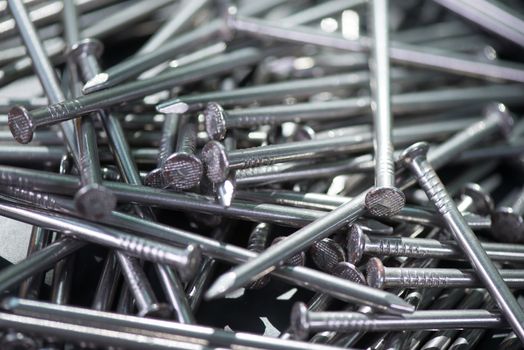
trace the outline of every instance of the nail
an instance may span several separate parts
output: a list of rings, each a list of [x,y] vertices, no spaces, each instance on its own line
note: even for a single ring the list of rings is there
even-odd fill
[[[186,298],[183,286],[179,276],[169,267],[164,265],[155,264],[155,268],[161,280],[164,292],[175,314],[177,321],[184,324],[195,324],[196,322],[187,298]],[[166,288],[163,286],[171,286],[171,288]]]
[[[472,55],[460,54],[435,50],[429,47],[419,46],[390,41],[389,56],[393,62],[425,67],[460,75],[474,76],[484,79],[495,78],[510,81],[524,81],[524,68],[516,67],[512,63],[498,62],[496,64],[484,62]],[[280,41],[314,45],[352,52],[360,52],[367,53],[371,45],[371,38],[361,36],[358,40],[349,40],[340,34],[322,32],[317,29],[301,26],[290,28],[272,21],[232,15],[228,22],[232,30],[255,37]]]
[[[265,250],[267,245],[270,227],[269,225],[264,223],[260,223],[254,227],[249,236],[247,246],[248,250],[256,253],[260,253]],[[266,275],[261,278],[254,281],[246,285],[246,289],[260,289],[266,286],[270,281],[270,275]]]
[[[161,168],[168,156],[174,152],[174,141],[177,134],[180,121],[180,116],[176,114],[172,114],[167,116],[166,116],[162,127],[162,131],[160,141],[159,151],[157,159],[157,168],[154,169],[147,174],[144,180],[145,185],[158,188],[165,188],[167,185]]]
[[[521,189],[515,198],[514,196],[512,203],[498,208],[491,214],[492,224],[492,235],[498,240],[510,243],[524,243],[524,221],[522,217],[524,213],[524,189]]]
[[[279,162],[287,162],[308,159],[320,158],[328,155],[331,156],[361,152],[371,147],[371,140],[366,137],[353,136],[320,140],[312,140],[292,142],[283,144],[276,144],[230,151],[226,151],[223,146],[217,141],[211,141],[206,144],[202,151],[202,156],[206,170],[206,174],[210,181],[216,183],[224,181],[232,170],[236,170],[273,164]],[[392,203],[391,208],[396,207],[396,203]]]
[[[363,255],[378,256],[402,256],[416,258],[434,258],[448,260],[461,260],[465,259],[465,255],[460,249],[454,241],[430,239],[424,238],[396,237],[387,237],[367,235],[363,233],[359,225],[351,225],[347,245],[348,261],[357,264],[362,259]],[[482,242],[481,245],[492,260],[503,261],[512,261],[519,262],[524,260],[524,245],[507,244],[501,243]]]
[[[28,246],[27,257],[40,250],[47,246],[50,241],[51,236],[51,232],[42,228],[37,226],[33,226],[31,232],[30,240]],[[40,291],[41,285],[44,279],[44,274],[34,274],[21,284],[19,291],[19,296],[23,298],[38,299]]]
[[[57,103],[61,102],[65,99],[52,66],[42,46],[35,29],[21,0],[10,0],[8,3],[13,17],[16,22],[18,30],[29,55],[33,63],[34,69],[48,98],[51,103]],[[74,159],[78,162],[79,158],[75,140],[72,122],[68,122],[59,124],[66,143],[69,150],[73,155]],[[31,126],[31,122],[27,120],[18,120],[22,123],[18,126],[12,126],[17,130],[24,130]],[[21,141],[29,142],[32,137],[32,132],[19,137]],[[15,108],[14,111],[21,111]]]
[[[105,260],[104,265],[98,284],[96,288],[94,297],[91,306],[93,310],[106,311],[110,310],[114,301],[116,294],[118,285],[120,281],[121,270],[114,252],[109,252]]]
[[[434,334],[431,339],[426,342],[421,349],[428,350],[433,349],[431,350],[448,349],[451,343],[459,333],[461,331],[455,330],[449,330],[447,331],[439,331]],[[486,291],[480,290],[471,290],[465,298],[457,305],[457,309],[473,309],[481,307],[487,295]]]
[[[466,296],[466,290],[462,289],[446,289],[432,302],[428,305],[426,305],[428,311],[433,310],[441,310],[454,309],[459,302]],[[409,343],[405,344],[410,348],[418,348],[423,345],[425,340],[431,336],[432,332],[424,331],[417,331],[412,333],[410,337],[405,340]]]
[[[191,344],[178,341],[168,340],[174,335],[183,341],[192,343],[195,347],[189,347],[189,349],[205,349],[205,347],[197,347],[198,344],[206,344],[210,343],[228,347],[242,346],[275,350],[303,350],[305,345],[312,350],[328,350],[333,348],[291,340],[273,339],[263,336],[249,333],[224,331],[223,329],[194,325],[183,325],[175,322],[153,319],[146,319],[138,317],[86,309],[71,306],[55,305],[43,302],[31,302],[27,300],[15,298],[8,298],[3,300],[3,307],[25,319],[29,319],[25,315],[31,314],[40,325],[47,324],[57,325],[59,320],[73,326],[80,323],[89,329],[93,327],[100,327],[107,323],[113,325],[119,334],[125,329],[130,330],[144,329],[148,334],[152,332],[157,333],[159,338],[154,338],[172,342],[170,349],[174,349],[176,345],[184,344],[187,348]],[[133,349],[144,349],[144,344],[150,343],[146,341],[140,341],[140,347],[133,347]],[[143,337],[145,335],[129,332],[132,337],[124,339],[133,339],[137,336]],[[2,313],[0,317],[0,324],[5,325],[5,319],[1,316],[9,314]],[[129,346],[128,343],[119,343],[118,346]],[[156,344],[151,342],[152,346],[146,349],[153,349]],[[80,335],[81,339],[85,339],[85,335]],[[49,323],[41,322],[48,319]],[[108,345],[102,341],[101,345]],[[73,331],[77,329],[72,326]]]
[[[272,101],[276,102],[283,99],[284,96],[305,97],[318,92],[335,91],[340,89],[364,86],[368,84],[370,76],[368,71],[359,71],[359,72],[336,75],[314,78],[293,80],[249,87],[242,87],[229,91],[206,92],[199,94],[186,95],[179,96],[171,100],[166,101],[156,106],[157,111],[161,113],[184,113],[205,108],[206,104],[212,102],[216,103],[223,107],[229,107],[241,105],[247,105],[255,101],[261,102]],[[406,77],[399,71],[392,71],[392,79],[401,79]]]
[[[372,215],[389,217],[397,213],[404,206],[405,200],[404,194],[395,187],[395,168],[393,156],[394,149],[392,141],[392,122],[390,92],[390,66],[388,52],[389,48],[388,19],[388,0],[375,0],[369,4],[371,33],[373,37],[369,67],[371,74],[370,84],[372,96],[371,107],[373,118],[374,138],[375,180],[375,187],[366,194],[365,206]]]
[[[500,328],[506,326],[502,314],[480,309],[460,310],[422,310],[400,316],[373,315],[354,312],[309,312],[303,303],[296,303],[292,311],[291,322],[294,332],[303,339],[311,332],[330,330],[349,332],[357,330],[372,331],[420,330],[478,328]]]
[[[146,349],[155,349],[164,350],[183,347],[198,350],[204,350],[205,347],[195,344],[189,344],[168,339],[122,331],[110,331],[101,327],[93,327],[75,324],[72,320],[67,320],[70,322],[56,321],[47,321],[40,318],[13,315],[5,313],[0,313],[0,323],[3,327],[20,329],[21,330],[48,336],[55,336],[62,339],[82,342],[87,338],[92,342],[101,346],[113,345],[135,350]]]
[[[367,97],[358,97],[331,101],[298,103],[291,105],[279,105],[256,107],[242,109],[224,110],[219,104],[210,102],[204,111],[206,130],[210,137],[216,140],[222,139],[225,135],[226,131],[230,129],[250,127],[261,125],[277,125],[291,121],[315,121],[343,119],[371,111],[371,99]],[[391,96],[392,112],[397,114],[401,113],[440,110],[447,107],[460,106],[467,102],[476,103],[483,103],[487,100],[496,100],[507,103],[518,104],[518,95],[523,93],[524,89],[515,85],[499,87],[495,86],[455,89],[447,89],[443,91],[436,91],[407,93]]]
[[[184,190],[192,188],[199,184],[203,173],[203,166],[201,160],[195,155],[197,138],[196,129],[196,124],[188,123],[182,127],[178,135],[176,151],[167,157],[162,166],[163,176],[168,185],[178,190]]]
[[[198,247],[188,246],[185,250],[177,249],[165,244],[134,236],[112,229],[93,224],[61,214],[55,214],[51,216],[45,211],[37,209],[30,209],[21,205],[9,204],[3,201],[0,205],[0,212],[5,216],[17,220],[51,228],[66,235],[76,237],[87,240],[93,243],[101,244],[115,249],[119,249],[131,255],[136,256],[154,262],[169,264],[178,268],[183,278],[189,278],[196,270],[200,261],[200,251]]]
[[[484,190],[483,187],[478,184],[472,183],[467,183],[463,188],[460,193],[461,195],[461,199],[457,206],[460,212],[463,213],[469,211],[473,211],[483,216],[488,216],[493,212],[494,208],[494,204],[493,200],[489,194],[489,192]],[[493,225],[493,219],[492,222]]]
[[[321,270],[326,272],[330,272],[340,263],[346,261],[346,255],[344,249],[337,242],[332,239],[328,238],[323,239],[314,243],[313,243],[309,249],[309,254],[316,266]]]
[[[116,257],[130,292],[133,296],[138,310],[138,316],[143,317],[148,317],[169,318],[172,310],[167,304],[159,303],[141,265],[137,259],[128,256],[119,251],[115,251]]]
[[[463,1],[455,1],[437,0],[437,3],[459,15],[491,32],[520,46],[524,46],[524,34],[521,30],[521,25],[524,25],[524,21],[510,12],[506,11],[504,7],[500,6],[495,3],[484,1],[480,1],[473,6],[468,6],[469,4]]]
[[[26,279],[38,273],[41,273],[54,266],[59,261],[66,256],[71,254],[85,245],[83,242],[65,238],[66,239],[61,239],[35,252],[30,256],[21,261],[17,264],[12,265],[4,269],[0,273],[0,290],[4,291],[14,287]]]
[[[210,288],[206,294],[207,299],[223,295],[244,285],[251,280],[253,276],[260,277],[276,269],[280,262],[303,250],[314,241],[321,239],[331,234],[335,230],[359,217],[364,211],[363,204],[365,192],[320,219],[289,236],[278,244],[271,247],[257,257],[252,259],[218,278]],[[391,295],[383,299],[374,297],[372,290],[365,288],[360,288],[361,298],[371,303],[366,305],[373,305],[389,312],[407,312],[413,308],[397,298],[391,298]]]
[[[90,79],[84,86],[83,92],[88,94],[117,85],[122,82],[138,75],[148,69],[158,65],[184,52],[190,52],[196,48],[215,39],[220,39],[221,33],[224,27],[224,22],[220,19],[216,19],[189,32],[178,35],[173,39],[163,44],[157,49],[147,53],[142,53],[127,59]]]
[[[138,51],[137,55],[149,53],[161,48],[166,42],[180,32],[188,23],[194,19],[194,16],[208,5],[209,0],[199,0],[181,4],[180,7],[173,14],[142,46]]]
[[[382,289],[395,287],[410,288],[470,288],[481,287],[482,285],[476,274],[471,270],[463,270],[448,268],[392,268],[383,266],[382,262],[377,258],[371,258],[367,265],[367,280],[369,285],[373,287]],[[524,280],[524,272],[521,270],[498,270],[508,286],[512,288],[520,288]]]
[[[81,115],[107,108],[119,103],[149,95],[177,85],[191,82],[236,68],[239,66],[252,64],[260,58],[260,53],[257,49],[245,48],[220,56],[202,61],[186,67],[181,67],[173,71],[149,79],[123,84],[117,87],[58,103],[52,104],[45,108],[28,111],[22,107],[14,107],[9,114],[9,125],[15,139],[23,144],[31,141],[35,128],[45,125],[51,125],[66,120],[72,119]]]
[[[405,150],[401,159],[409,168],[429,198],[434,204],[440,214],[447,224],[457,243],[467,256],[480,279],[498,304],[507,320],[521,340],[524,340],[524,313],[513,295],[480,243],[463,218],[439,178],[426,158],[428,145],[424,143],[418,143]]]

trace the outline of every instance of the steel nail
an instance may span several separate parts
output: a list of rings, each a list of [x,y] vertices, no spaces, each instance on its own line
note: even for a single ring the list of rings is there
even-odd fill
[[[476,274],[471,270],[464,270],[449,268],[419,268],[403,267],[397,268],[391,267],[385,267],[380,259],[376,258],[371,258],[367,265],[367,280],[369,285],[376,288],[390,288],[394,287],[411,288],[470,288],[481,287],[482,285]],[[505,282],[512,288],[520,288],[524,280],[524,270],[498,270]]]
[[[439,178],[426,158],[428,145],[424,143],[419,143],[410,147],[403,152],[402,160],[410,169],[425,192],[447,224],[457,243],[467,256],[481,280],[497,303],[510,324],[520,339],[524,341],[524,312],[507,286],[473,232],[469,227],[458,210]]]
[[[294,332],[303,339],[311,332],[329,330],[349,332],[357,330],[370,331],[389,331],[410,329],[411,330],[454,329],[473,328],[503,328],[507,326],[501,314],[481,309],[457,310],[422,310],[400,316],[365,314],[354,312],[309,312],[303,303],[296,303],[292,311],[291,322]]]
[[[197,138],[196,131],[196,124],[190,123],[186,123],[182,128],[178,135],[176,151],[165,159],[162,166],[163,176],[166,182],[169,186],[179,190],[184,190],[192,188],[199,184],[203,174],[203,166],[201,160],[195,155]]]
[[[8,298],[3,300],[3,308],[21,316],[30,313],[40,325],[47,324],[41,320],[48,320],[48,324],[57,325],[61,320],[72,326],[80,323],[88,329],[108,324],[121,336],[132,333],[133,337],[124,339],[135,339],[135,335],[141,337],[154,333],[157,338],[172,342],[170,349],[176,349],[175,344],[181,344],[180,341],[185,341],[188,347],[191,343],[196,346],[182,349],[209,349],[209,347],[196,347],[202,344],[210,344],[229,347],[242,346],[275,350],[302,350],[306,346],[313,350],[335,350],[334,347],[311,344],[290,340],[275,339],[255,334],[239,332],[232,333],[222,329],[195,325],[183,325],[175,322],[153,319],[147,319],[114,313],[90,310],[77,307],[57,305],[43,302],[31,302],[27,300],[15,298]],[[140,342],[141,347],[133,347],[133,349],[142,349],[149,343],[145,340]],[[0,316],[0,324],[4,324],[5,320],[4,315],[15,316],[4,313]],[[146,349],[158,349],[158,345],[152,343]],[[118,343],[115,345],[129,346],[130,340],[125,343]],[[128,333],[120,334],[125,329]],[[78,328],[72,327],[73,332]]]
[[[27,143],[31,141],[34,129],[40,126],[56,124],[62,121],[72,119],[85,114],[109,107],[122,102],[146,96],[159,91],[172,88],[176,85],[194,81],[244,65],[249,65],[257,61],[262,53],[254,48],[245,48],[223,55],[198,62],[152,78],[120,85],[120,86],[62,102],[52,104],[47,107],[29,111],[22,107],[15,107],[9,112],[10,128],[16,140],[22,143]]]
[[[371,99],[367,97],[355,97],[331,101],[298,103],[291,105],[279,105],[256,107],[242,109],[224,110],[219,104],[210,102],[204,111],[206,130],[211,138],[221,140],[229,129],[251,127],[262,125],[276,125],[291,121],[315,121],[343,119],[371,111]],[[454,89],[450,88],[443,91],[436,91],[405,93],[391,96],[391,102],[392,112],[396,114],[411,112],[421,112],[439,110],[446,107],[461,106],[467,103],[483,103],[487,100],[496,100],[510,104],[520,104],[518,97],[523,91],[522,87],[511,85],[509,86],[494,86]]]
[[[371,74],[370,83],[372,98],[370,103],[373,117],[374,138],[375,180],[375,187],[367,193],[365,203],[367,209],[372,215],[381,216],[393,216],[405,205],[405,195],[395,187],[395,165],[393,153],[394,149],[392,141],[392,122],[390,91],[390,65],[388,52],[389,48],[388,0],[375,0],[369,3],[370,13],[370,25],[373,38],[369,65]]]

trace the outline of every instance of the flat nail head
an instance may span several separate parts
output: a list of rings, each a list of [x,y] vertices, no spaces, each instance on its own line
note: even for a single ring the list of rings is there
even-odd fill
[[[467,183],[461,191],[461,194],[473,198],[474,205],[480,215],[489,215],[493,212],[494,208],[494,204],[493,200],[490,195],[483,190],[481,186],[475,183]]]
[[[8,125],[11,132],[16,141],[23,144],[27,144],[32,140],[33,136],[33,129],[34,127],[32,118],[29,111],[25,108],[21,106],[14,106],[8,113]]]
[[[330,272],[334,269],[337,264],[346,260],[346,255],[343,248],[338,243],[333,240],[329,238],[325,238],[321,240],[316,242],[310,247],[309,251],[309,255],[317,267],[324,271]]]
[[[190,154],[180,152],[173,154],[167,158],[162,167],[164,174],[164,178],[167,185],[179,190],[183,190],[193,188],[199,184],[203,174],[203,166],[201,161],[197,156]]]
[[[291,311],[290,324],[291,329],[293,333],[297,339],[306,339],[309,334],[309,327],[308,312],[307,307],[303,302],[295,303]]]
[[[366,279],[362,273],[357,269],[355,265],[347,262],[340,262],[333,268],[332,273],[334,276],[342,278],[363,285],[367,285]]]
[[[510,137],[514,124],[514,119],[511,114],[507,108],[504,104],[495,102],[490,104],[485,107],[484,111],[484,115],[490,118],[494,118],[499,123],[500,127],[502,133],[506,139]]]
[[[83,215],[84,215],[90,219],[100,220],[110,214],[115,208],[117,201],[113,193],[105,187],[98,184],[91,184],[81,188],[76,194],[74,198],[76,209]]]
[[[156,168],[151,171],[145,176],[144,180],[144,184],[147,186],[157,188],[165,188],[166,186],[166,181],[164,177],[164,173],[163,169],[159,168]]]
[[[405,206],[405,197],[402,191],[394,187],[375,187],[367,193],[365,200],[365,204],[368,211],[371,215],[379,217],[388,217],[396,214]]]
[[[222,107],[219,103],[209,102],[203,112],[204,114],[205,125],[206,131],[211,139],[216,140],[223,140],[226,134],[225,117],[225,112]]]
[[[356,264],[362,259],[365,246],[365,236],[360,225],[354,224],[349,227],[349,234],[347,242],[347,251],[348,261],[353,264]]]
[[[367,284],[374,288],[382,289],[384,285],[385,275],[385,268],[381,260],[377,258],[371,258],[366,266]]]
[[[406,166],[411,163],[413,162],[413,160],[420,156],[426,157],[424,156],[426,156],[429,149],[429,145],[425,142],[418,142],[406,148],[401,154],[400,157],[401,162]]]
[[[225,149],[223,145],[217,141],[209,141],[204,147],[202,151],[202,157],[204,164],[207,176],[212,183],[220,183],[225,181],[229,173],[229,163],[227,155]]]
[[[67,54],[69,58],[70,58],[77,62],[76,58],[81,57],[93,56],[98,58],[102,55],[103,49],[103,44],[99,40],[92,38],[86,38],[72,45],[71,49]]]
[[[522,217],[516,213],[510,208],[506,207],[497,209],[491,216],[492,224],[491,230],[493,237],[498,241],[510,243],[524,243],[524,221]]]

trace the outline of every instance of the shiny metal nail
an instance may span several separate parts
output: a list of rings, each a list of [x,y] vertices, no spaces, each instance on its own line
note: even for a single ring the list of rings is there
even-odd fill
[[[455,239],[472,264],[480,279],[498,304],[509,323],[522,340],[524,337],[524,313],[515,298],[478,240],[465,221],[430,164],[426,158],[428,145],[424,143],[419,143],[410,147],[403,152],[402,160],[410,169],[429,198],[433,203],[442,217],[446,222]]]
[[[389,41],[388,0],[373,0],[369,6],[371,31],[373,38],[369,65],[371,74],[370,86],[372,95],[371,108],[373,117],[375,174],[375,187],[367,193],[365,204],[370,214],[378,216],[394,216],[405,204],[405,195],[395,187],[395,174],[394,149],[392,141],[392,125],[393,121],[391,109],[390,86],[390,65],[388,52],[389,48]]]
[[[261,52],[252,48],[245,48],[230,53],[206,60],[148,79],[129,83],[110,89],[58,103],[52,104],[45,108],[29,111],[21,107],[14,107],[10,113],[10,128],[16,140],[22,143],[27,143],[31,141],[34,129],[40,126],[55,124],[65,120],[69,120],[88,113],[96,111],[130,100],[146,96],[159,91],[172,88],[178,84],[188,83],[244,65],[248,65],[257,61],[260,57]]]
[[[219,104],[210,102],[204,111],[206,131],[212,139],[221,140],[229,129],[252,127],[262,125],[277,125],[291,121],[316,121],[342,119],[363,114],[371,111],[371,97],[355,97],[331,101],[298,103],[291,105],[277,105],[228,110],[224,110]],[[392,112],[396,114],[411,112],[421,112],[438,110],[463,105],[468,101],[472,103],[483,103],[487,100],[495,100],[511,104],[519,104],[518,98],[524,89],[515,85],[510,86],[494,86],[454,89],[447,89],[443,91],[414,92],[391,96]]]

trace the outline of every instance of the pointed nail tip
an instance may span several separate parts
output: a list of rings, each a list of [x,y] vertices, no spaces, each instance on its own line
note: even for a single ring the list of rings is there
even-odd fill
[[[390,301],[389,308],[392,311],[397,314],[402,314],[411,313],[415,312],[415,306],[410,304],[399,298],[396,300]]]
[[[104,87],[106,82],[108,81],[109,77],[107,73],[99,73],[85,83],[82,89],[82,92],[86,94],[97,91],[103,88]]]
[[[228,293],[234,289],[235,276],[236,276],[234,272],[227,272],[218,278],[211,286],[207,291],[204,296],[206,300],[214,299],[225,296]]]

